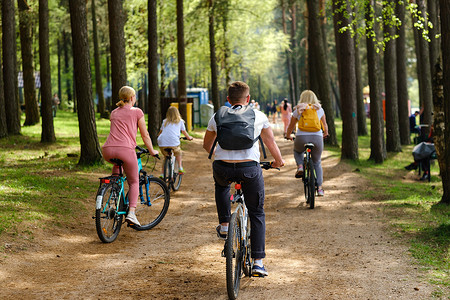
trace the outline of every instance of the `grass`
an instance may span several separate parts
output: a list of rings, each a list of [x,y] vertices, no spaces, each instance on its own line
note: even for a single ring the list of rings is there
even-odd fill
[[[97,187],[97,182],[91,178],[99,174],[106,174],[111,170],[108,164],[89,167],[81,167],[77,165],[79,158],[69,154],[79,155],[78,122],[75,114],[59,110],[54,122],[57,141],[52,144],[40,144],[41,124],[22,128],[22,135],[0,139],[0,251],[5,248],[5,240],[15,240],[32,239],[34,228],[47,228],[51,226],[68,226],[91,212],[93,194]],[[359,161],[349,163],[370,181],[373,187],[366,192],[362,197],[384,202],[383,209],[397,236],[408,238],[410,248],[410,252],[420,266],[430,274],[430,281],[436,285],[435,297],[442,297],[449,291],[450,206],[437,205],[442,194],[442,185],[439,177],[437,164],[432,165],[432,183],[413,181],[403,167],[412,162],[412,145],[403,147],[403,153],[390,153],[388,158],[381,166],[368,160],[370,153],[370,137],[359,137]],[[96,124],[100,144],[103,144],[109,131],[109,121],[97,117]],[[327,147],[332,154],[340,157],[340,147]],[[341,140],[341,124],[337,119],[338,140]],[[192,132],[193,137],[200,137],[202,133]],[[143,144],[139,136],[138,145]]]
[[[431,167],[431,183],[418,181],[419,176],[415,170],[414,175],[403,168],[413,161],[412,150],[414,145],[402,146],[402,153],[388,153],[388,159],[381,165],[368,160],[370,155],[370,136],[358,137],[359,155],[359,161],[347,161],[371,183],[372,187],[362,196],[368,199],[375,199],[384,202],[383,209],[396,234],[407,239],[410,245],[409,250],[411,254],[416,260],[420,267],[426,270],[430,276],[430,281],[436,285],[435,297],[450,297],[450,206],[439,204],[443,193],[441,179],[439,175],[439,168],[436,161]],[[340,157],[340,149],[332,147],[327,150]],[[337,122],[338,134],[340,140],[342,126]]]

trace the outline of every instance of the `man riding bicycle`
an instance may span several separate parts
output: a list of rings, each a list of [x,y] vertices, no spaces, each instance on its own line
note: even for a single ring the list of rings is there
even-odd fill
[[[219,238],[226,239],[231,212],[230,187],[230,182],[242,182],[242,188],[249,213],[251,226],[251,256],[254,260],[252,272],[264,276],[269,275],[261,260],[265,257],[265,221],[264,202],[265,196],[264,181],[259,163],[260,156],[258,138],[260,136],[274,158],[273,167],[278,168],[283,166],[284,162],[279,149],[275,141],[273,133],[268,120],[264,113],[248,107],[250,96],[250,87],[245,83],[237,80],[229,86],[227,99],[232,108],[221,108],[209,121],[202,146],[207,152],[211,152],[222,123],[218,113],[222,112],[237,115],[250,109],[251,118],[246,125],[254,128],[253,136],[257,138],[250,144],[250,148],[240,149],[238,139],[232,139],[233,147],[229,150],[225,149],[220,140],[215,151],[215,156],[213,164],[213,175],[215,183],[215,197],[220,226],[216,228]],[[233,136],[233,132],[229,132],[224,135]],[[223,133],[219,131],[219,136]],[[218,127],[217,120],[220,123]]]

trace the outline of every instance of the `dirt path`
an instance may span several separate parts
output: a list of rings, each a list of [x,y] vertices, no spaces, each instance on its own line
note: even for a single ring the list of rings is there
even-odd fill
[[[226,299],[225,262],[220,253],[224,244],[216,238],[214,229],[217,222],[210,162],[202,148],[200,138],[185,146],[184,164],[186,171],[180,191],[172,194],[169,212],[160,225],[147,232],[140,232],[124,227],[116,241],[111,244],[102,244],[96,235],[91,213],[87,214],[80,227],[44,230],[36,229],[35,238],[26,249],[0,258],[0,299],[219,299]],[[272,170],[264,171],[266,185],[267,257],[265,261],[270,276],[264,278],[243,278],[240,299],[430,299],[432,289],[414,265],[405,245],[390,236],[389,227],[383,224],[378,202],[360,200],[359,195],[360,190],[370,188],[370,184],[347,166],[325,153],[323,157],[325,197],[318,199],[316,208],[312,211],[305,206],[302,187],[299,180],[294,178],[294,164],[291,142],[282,140],[279,130],[275,130],[278,143],[288,164],[280,171]],[[93,206],[93,199],[85,199],[87,207]]]

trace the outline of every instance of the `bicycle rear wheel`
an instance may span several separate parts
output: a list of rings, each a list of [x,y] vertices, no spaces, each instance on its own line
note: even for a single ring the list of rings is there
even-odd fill
[[[174,168],[173,169],[173,177],[172,175],[173,181],[171,187],[173,191],[178,191],[182,181],[182,176],[184,175],[179,174],[179,163],[177,162],[175,158],[174,157],[173,164]]]
[[[241,230],[240,217],[239,219],[236,212],[232,214],[230,221],[226,244],[226,272],[227,290],[229,298],[233,300],[237,299],[239,291],[240,285],[240,281],[242,274],[243,253],[242,249],[241,240]]]
[[[114,241],[117,237],[120,231],[122,224],[123,215],[117,214],[118,209],[120,201],[124,202],[123,195],[120,195],[118,190],[114,188],[113,184],[108,184],[103,187],[101,191],[98,193],[96,201],[96,210],[95,214],[96,222],[96,229],[98,236],[102,242],[106,243],[110,243]],[[123,199],[119,199],[119,195],[121,198]]]
[[[309,198],[308,196],[309,201],[310,209],[313,209],[315,205],[315,176],[313,164],[312,160],[310,158],[308,165],[308,181],[309,189],[308,187]]]
[[[166,157],[164,161],[164,180],[167,186],[170,187],[171,183],[172,174],[172,170],[173,166],[171,168],[171,157]]]
[[[137,230],[148,230],[160,223],[167,213],[170,201],[170,193],[164,181],[155,177],[141,175],[140,182],[140,198],[137,204],[136,211],[136,215],[141,224],[139,227],[133,227]]]

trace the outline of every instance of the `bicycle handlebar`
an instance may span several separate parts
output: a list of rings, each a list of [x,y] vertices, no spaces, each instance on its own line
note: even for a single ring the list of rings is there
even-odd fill
[[[275,169],[280,170],[280,168],[276,168],[272,167],[272,162],[260,162],[261,168],[265,169],[266,170],[271,169]]]
[[[145,149],[137,145],[136,145],[135,149],[139,150],[136,154],[139,159],[143,154],[148,154],[149,152],[149,150],[147,149]],[[155,154],[157,155],[151,155],[154,157],[158,159],[160,159],[159,154]]]

